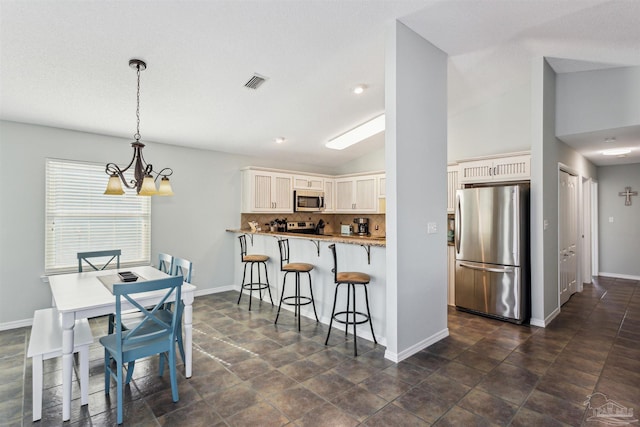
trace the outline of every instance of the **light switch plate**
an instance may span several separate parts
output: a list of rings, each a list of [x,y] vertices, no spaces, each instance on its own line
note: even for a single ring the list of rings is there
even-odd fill
[[[437,231],[437,224],[434,222],[429,222],[427,225],[427,233],[430,234],[435,234]]]

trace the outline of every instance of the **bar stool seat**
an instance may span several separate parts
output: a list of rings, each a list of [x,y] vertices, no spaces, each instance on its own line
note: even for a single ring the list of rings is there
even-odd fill
[[[282,304],[290,305],[295,307],[294,315],[298,318],[298,331],[301,331],[300,306],[311,304],[313,308],[314,315],[317,322],[319,321],[316,310],[314,300],[310,273],[314,268],[314,264],[304,263],[289,263],[289,246],[288,239],[278,240],[280,255],[281,271],[284,271],[283,286],[278,310],[274,324],[277,324]],[[285,297],[286,279],[289,273],[295,273],[295,282],[294,295]],[[300,288],[300,274],[305,272],[308,276],[309,290],[309,296],[301,295]]]
[[[269,256],[256,254],[252,254],[250,255],[246,255],[242,257],[242,262],[265,262],[269,260]]]
[[[283,271],[292,272],[310,272],[315,267],[311,264],[305,263],[291,263],[283,266]]]
[[[332,270],[334,274],[334,281],[336,285],[333,305],[330,323],[325,343],[327,345],[330,337],[332,324],[335,321],[339,323],[345,324],[345,337],[347,334],[349,325],[353,325],[354,356],[357,356],[357,344],[356,325],[365,323],[369,323],[374,342],[377,343],[373,328],[369,306],[367,286],[370,282],[371,278],[368,274],[360,272],[337,272],[337,258],[335,244],[333,244],[328,247],[332,251],[334,262],[334,267]],[[340,285],[347,285],[347,310],[336,312],[336,304]],[[360,311],[356,311],[356,290],[355,285],[362,285],[364,290],[366,306],[366,313]]]
[[[370,283],[370,277],[368,274],[359,272],[338,272],[337,275],[337,282],[343,283],[366,284]]]
[[[260,301],[262,301],[262,291],[266,289],[268,292],[272,307],[273,304],[267,270],[267,262],[270,258],[266,255],[260,254],[247,254],[246,235],[243,234],[238,237],[240,242],[241,254],[241,260],[244,264],[243,278],[237,304],[240,303],[244,290],[249,290],[249,311],[251,311],[253,290],[259,292]],[[247,266],[250,266],[250,277],[249,282],[245,282]],[[261,274],[261,265],[264,271],[265,281],[262,283]],[[257,283],[254,279],[254,267],[257,268]]]

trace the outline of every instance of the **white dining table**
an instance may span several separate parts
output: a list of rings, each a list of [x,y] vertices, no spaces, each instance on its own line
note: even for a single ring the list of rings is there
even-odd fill
[[[48,276],[49,283],[56,308],[61,313],[63,332],[62,354],[63,370],[63,422],[70,419],[72,381],[74,337],[73,328],[77,319],[100,316],[115,312],[115,297],[98,277],[115,275],[120,271],[132,271],[141,278],[137,280],[151,280],[169,277],[167,274],[151,266],[136,267],[122,268],[118,270],[107,270],[55,275]],[[188,379],[192,374],[192,307],[196,286],[185,282],[182,287],[182,300],[184,304],[183,323],[184,329],[185,375]],[[139,294],[134,299],[143,306],[155,305],[166,294],[163,290]],[[135,308],[123,298],[122,309]]]

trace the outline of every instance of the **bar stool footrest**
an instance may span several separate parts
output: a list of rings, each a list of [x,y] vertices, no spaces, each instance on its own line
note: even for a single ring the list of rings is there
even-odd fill
[[[282,303],[285,304],[293,306],[301,306],[311,304],[313,301],[311,297],[303,296],[288,296],[282,298]],[[290,300],[294,300],[294,302],[289,302]]]
[[[255,283],[248,283],[242,284],[242,288],[243,290],[256,291],[263,290],[269,288],[269,284],[265,283],[253,282]]]
[[[342,324],[353,325],[354,323],[357,325],[369,322],[369,316],[365,313],[357,311],[356,312],[350,311],[339,311],[341,312],[336,312],[333,316],[334,321]],[[349,320],[349,315],[353,316],[355,314],[363,317],[363,320]],[[341,316],[346,314],[346,320],[343,320],[337,317]]]

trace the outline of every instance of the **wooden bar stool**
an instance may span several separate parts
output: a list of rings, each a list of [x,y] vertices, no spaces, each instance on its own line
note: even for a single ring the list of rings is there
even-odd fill
[[[367,286],[370,282],[370,277],[368,274],[359,272],[338,272],[337,265],[337,258],[335,244],[329,246],[333,254],[334,266],[332,270],[334,273],[334,281],[336,285],[332,313],[326,340],[325,343],[327,346],[331,332],[331,327],[334,320],[345,325],[345,337],[347,334],[348,326],[353,324],[354,356],[357,356],[357,344],[356,325],[369,322],[373,339],[376,344],[377,344],[372,324],[369,306]],[[335,312],[339,286],[343,284],[347,284],[347,306],[345,311]],[[355,285],[362,285],[364,289],[367,313],[356,311],[356,290]],[[360,315],[360,320],[357,319]]]
[[[249,311],[251,311],[252,297],[253,290],[258,290],[260,299],[262,302],[262,290],[267,289],[272,307],[273,303],[267,271],[267,262],[270,256],[258,254],[247,254],[246,235],[243,234],[238,237],[240,242],[241,254],[241,260],[244,264],[243,277],[239,297],[237,303],[238,305],[245,289],[249,290]],[[245,283],[247,266],[250,266],[250,283]],[[261,282],[261,264],[264,268],[265,282]],[[257,273],[258,281],[254,283],[254,267],[257,267]]]
[[[280,259],[281,271],[285,273],[283,280],[283,287],[277,314],[274,324],[277,324],[282,304],[291,305],[295,307],[295,314],[298,320],[298,331],[300,331],[300,306],[311,304],[313,308],[314,313],[317,323],[319,320],[316,311],[313,295],[311,277],[310,273],[314,267],[312,264],[304,263],[290,263],[289,250],[289,244],[288,239],[278,240],[280,255]],[[295,273],[295,284],[294,295],[285,297],[286,283],[286,278],[289,273]],[[300,290],[300,274],[305,272],[308,276],[310,296],[302,296]]]

